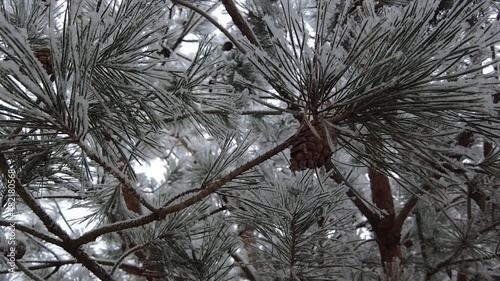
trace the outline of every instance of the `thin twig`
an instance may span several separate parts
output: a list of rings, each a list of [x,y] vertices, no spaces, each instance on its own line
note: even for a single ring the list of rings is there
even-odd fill
[[[172,198],[163,205],[163,207],[167,207],[168,206],[178,199],[189,194],[199,192],[203,190],[203,187],[199,187],[201,188],[195,188],[187,190],[179,194],[178,194]]]
[[[175,3],[186,7],[198,13],[204,17],[218,28],[222,33],[228,37],[228,38],[238,50],[244,54],[246,54],[246,52],[234,37],[227,30],[208,14],[207,13],[196,6],[190,3],[180,0],[173,0],[171,1]]]
[[[78,142],[79,146],[86,155],[89,158],[103,168],[107,172],[112,174],[125,188],[132,196],[136,198],[139,202],[153,213],[157,211],[157,209],[143,198],[133,187],[129,179],[118,169],[114,167],[109,165],[106,163],[86,146],[82,143]],[[77,140],[79,138],[73,138]]]
[[[111,275],[113,275],[116,270],[122,263],[125,258],[132,253],[145,247],[147,245],[138,245],[130,249],[120,256],[113,266],[110,272]]]
[[[375,214],[369,209],[363,201],[365,200],[350,189],[346,191],[347,195],[353,203],[358,209],[367,219],[370,223],[372,226],[377,220]]]
[[[71,225],[66,218],[63,211],[61,209],[59,205],[57,200],[52,200],[54,203],[60,216],[68,228],[71,232],[72,234],[76,236],[76,232],[73,229]]]
[[[249,281],[257,281],[253,273],[249,268],[244,262],[242,258],[236,253],[230,253],[231,256],[239,266]]]
[[[437,264],[434,268],[427,272],[428,276],[431,276],[435,274],[441,270],[444,267],[448,266],[462,251],[463,250],[459,248],[452,254],[447,258],[441,262]]]
[[[72,199],[81,200],[85,199],[85,198],[79,195],[41,195],[43,196],[38,196],[34,198],[38,200],[43,199]]]
[[[489,231],[494,229],[498,226],[500,226],[500,220],[490,225],[479,230],[479,233],[482,234],[483,234]]]
[[[423,187],[407,201],[399,213],[396,218],[395,221],[394,227],[397,229],[401,230],[404,222],[418,202],[419,198],[423,193],[425,191],[430,189],[430,187],[431,186],[425,185]]]
[[[221,206],[223,207],[217,208],[217,209],[212,211],[208,214],[203,216],[199,219],[200,221],[208,218],[208,217],[220,212],[228,210],[229,209],[225,206]]]
[[[359,195],[355,193],[352,189],[349,189],[345,192],[353,203],[367,219],[372,226],[376,221],[376,217],[372,210],[369,209],[363,201],[367,201]],[[334,164],[330,158],[325,165],[326,172],[332,172],[330,178],[334,180],[339,185],[346,181],[344,177],[334,169]]]
[[[212,114],[216,115],[225,116],[231,115],[236,113],[239,115],[263,116],[272,115],[282,115],[284,111],[285,112],[290,112],[289,110],[285,109],[282,109],[278,110],[260,110],[246,111],[238,112],[222,110],[207,110],[201,111],[205,114]],[[191,114],[186,114],[181,116],[173,118],[166,118],[162,120],[167,123],[180,120],[191,116]],[[275,107],[275,109],[280,109],[277,107]]]
[[[431,267],[429,263],[429,258],[427,254],[427,247],[426,240],[423,229],[422,215],[421,214],[417,209],[416,214],[417,234],[418,234],[419,242],[421,253],[425,267],[428,269]]]
[[[18,269],[27,275],[27,276],[36,281],[44,281],[44,279],[34,273],[28,268],[21,263],[20,261],[16,260],[15,263]]]
[[[77,264],[79,262],[73,259],[71,260],[57,260],[49,261],[24,261],[24,263],[40,263],[40,265],[26,266],[30,270],[37,270],[46,269],[52,267],[59,267],[65,265]],[[145,269],[130,264],[126,264],[122,263],[120,266],[120,269],[125,271],[125,272],[139,276],[142,276],[146,272]],[[114,261],[95,259],[100,264],[110,266],[114,265]],[[6,274],[10,273],[8,269],[3,269],[5,270],[0,270],[0,274]],[[14,271],[20,271],[18,268]]]
[[[16,223],[9,222],[2,220],[0,220],[0,225],[3,226],[9,226],[14,225],[15,229],[25,233],[27,233],[31,235],[47,242],[51,243],[60,247],[62,247],[63,241],[60,240],[56,238],[51,237],[43,233],[42,233],[35,229]]]

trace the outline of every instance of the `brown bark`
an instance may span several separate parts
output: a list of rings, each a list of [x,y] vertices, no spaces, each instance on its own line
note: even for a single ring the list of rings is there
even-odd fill
[[[395,217],[396,218],[392,195],[390,184],[388,177],[380,173],[371,167],[369,171],[370,184],[372,193],[372,202],[380,209],[386,212],[383,217],[376,220],[372,225],[373,230],[376,236],[376,241],[378,245],[381,256],[381,260],[383,264],[388,263],[392,263],[398,260],[401,260],[401,245],[400,241],[401,237],[401,228],[396,223]]]
[[[391,270],[392,266],[385,267],[384,263],[391,263],[401,259],[401,227],[409,212],[405,212],[405,216],[398,216],[398,220],[396,220],[396,215],[392,197],[392,193],[388,177],[378,172],[370,167],[369,172],[370,184],[372,192],[372,201],[377,207],[386,212],[385,217],[379,217],[370,210],[365,204],[362,199],[351,190],[347,190],[347,194],[351,200],[366,218],[372,227],[381,256],[381,261],[383,265],[387,270]],[[330,177],[339,184],[343,181],[342,176],[334,172]],[[331,171],[334,167],[330,159],[326,165],[327,171]]]

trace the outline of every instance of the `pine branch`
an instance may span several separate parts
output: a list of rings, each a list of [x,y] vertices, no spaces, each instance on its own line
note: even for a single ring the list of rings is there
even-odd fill
[[[369,167],[368,171],[368,175],[370,180],[370,185],[372,196],[372,202],[379,208],[383,210],[388,213],[380,220],[384,221],[388,221],[391,226],[394,220],[395,214],[394,203],[393,203],[391,187],[390,182],[388,177],[380,172],[375,170],[373,167]]]
[[[369,172],[368,172],[373,203],[379,208],[386,212],[382,218],[377,218],[375,224],[371,224],[376,235],[376,240],[379,248],[382,264],[389,263],[393,263],[401,259],[401,249],[400,245],[401,235],[401,230],[395,227],[395,211],[389,178],[385,175],[374,169],[374,167],[369,167]],[[384,268],[388,276],[392,276],[394,272],[391,266],[384,267]]]
[[[430,186],[426,184],[415,193],[405,204],[396,218],[395,223],[395,227],[401,229],[404,222],[418,202],[419,197],[426,191],[430,190]],[[458,135],[456,140],[458,145],[464,147],[469,148],[472,144],[474,140],[473,135],[470,131],[465,130]],[[484,196],[481,192],[475,191],[468,193],[471,197],[478,205],[483,212],[486,208]],[[460,160],[461,155],[449,155],[449,157],[458,160]],[[434,175],[435,179],[440,177],[438,175]]]
[[[109,274],[84,251],[80,247],[80,245],[76,245],[70,237],[44,210],[24,187],[16,176],[11,177],[12,174],[8,171],[12,171],[3,153],[0,153],[0,170],[3,174],[6,180],[14,183],[16,192],[26,204],[38,217],[44,224],[48,230],[63,240],[63,244],[62,245],[65,250],[72,255],[84,266],[102,280],[114,280]]]
[[[63,243],[64,242],[60,240],[47,235],[35,229],[25,226],[21,224],[9,222],[8,221],[0,220],[0,225],[3,226],[14,226],[16,230],[29,234],[42,240],[58,246],[62,247]]]
[[[111,276],[84,251],[78,246],[75,247],[71,238],[43,209],[38,203],[24,187],[15,174],[9,173],[13,171],[3,153],[0,153],[0,170],[9,184],[13,183],[16,192],[26,204],[39,218],[44,224],[49,231],[59,237],[63,241],[60,241],[26,227],[20,225],[15,228],[20,226],[27,232],[34,236],[49,242],[49,241],[56,242],[53,244],[60,246],[73,256],[85,267],[102,280],[114,280]],[[17,135],[23,128],[19,127],[14,130],[13,135]],[[24,272],[29,276],[32,277],[29,270],[25,268]],[[36,103],[40,104],[40,100],[38,97]]]
[[[228,37],[228,38],[239,51],[243,54],[247,54],[247,52],[229,32],[228,30],[221,26],[218,22],[205,12],[197,7],[193,5],[182,0],[171,0],[175,3],[182,5],[199,13],[217,27],[222,33]],[[279,94],[287,103],[289,109],[297,111],[300,110],[298,106],[295,102],[295,98],[277,83],[274,83],[274,80],[266,76],[264,76],[266,80]],[[259,47],[259,45],[255,45],[255,47]]]
[[[93,241],[98,237],[104,234],[126,229],[138,227],[152,222],[156,220],[163,220],[169,214],[175,213],[180,211],[199,202],[209,195],[214,193],[224,185],[231,181],[244,172],[251,169],[275,155],[290,146],[295,137],[291,137],[281,144],[260,156],[248,162],[211,184],[202,191],[190,198],[184,201],[174,205],[160,209],[153,213],[134,219],[115,223],[96,229],[85,234],[75,240],[75,245],[82,245]]]
[[[238,11],[238,9],[235,4],[232,0],[222,0],[222,4],[224,5],[226,10],[232,19],[235,24],[244,36],[247,37],[250,42],[254,45],[260,47],[260,45],[257,39],[257,38],[248,24]]]

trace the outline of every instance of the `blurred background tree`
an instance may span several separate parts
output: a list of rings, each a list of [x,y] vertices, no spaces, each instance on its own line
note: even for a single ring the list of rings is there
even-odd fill
[[[15,224],[16,264],[9,264],[9,233],[1,236],[0,280],[249,280],[253,281],[364,280],[500,280],[500,186],[498,43],[500,39],[498,1],[467,0],[381,1],[274,0],[170,1],[114,0],[34,1],[3,0],[0,9],[0,152],[2,228]],[[8,192],[15,189],[15,210]],[[7,185],[14,171],[13,185]]]

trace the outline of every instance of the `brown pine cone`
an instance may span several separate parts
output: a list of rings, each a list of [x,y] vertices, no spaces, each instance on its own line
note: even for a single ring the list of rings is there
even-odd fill
[[[52,64],[50,56],[51,56],[51,52],[50,49],[46,48],[42,48],[44,49],[38,49],[34,51],[34,54],[40,62],[46,71],[49,75],[53,74],[53,71]]]
[[[291,162],[290,169],[293,171],[300,171],[308,169],[320,168],[328,161],[332,153],[328,143],[328,138],[326,134],[325,126],[319,122],[314,122],[313,126],[315,130],[320,136],[322,138],[318,138],[308,126],[303,126],[298,135],[297,139],[292,143],[291,154]],[[329,136],[335,144],[336,141],[335,132],[333,129],[328,129]]]
[[[43,49],[38,49],[34,51],[34,54],[40,62],[50,77],[50,81],[54,81],[55,77],[53,73],[53,70],[51,58],[51,53],[50,49],[46,48],[41,48]]]

